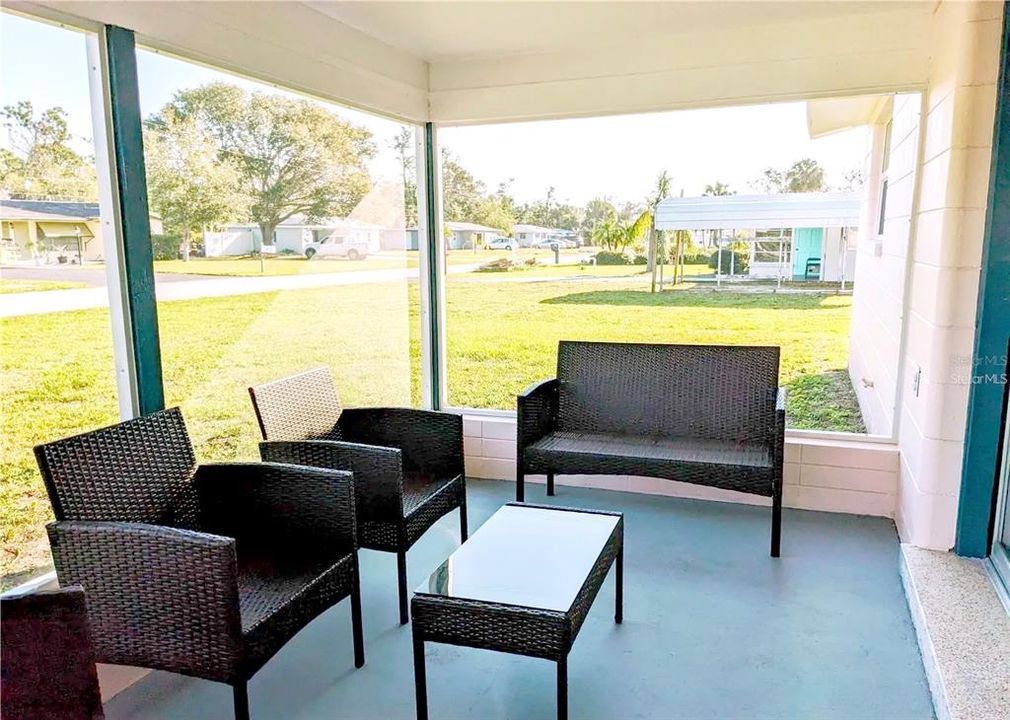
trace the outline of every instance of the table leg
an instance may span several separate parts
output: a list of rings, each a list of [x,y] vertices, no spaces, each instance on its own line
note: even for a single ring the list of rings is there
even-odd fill
[[[616,597],[615,610],[615,622],[619,624],[623,622],[623,562],[624,550],[622,541],[615,562]]]
[[[417,720],[427,720],[428,716],[426,688],[424,642],[420,634],[414,632],[413,634],[413,649],[415,682],[416,716]]]
[[[567,656],[562,656],[557,663],[557,716],[558,720],[567,720],[568,714],[568,688],[567,665]]]

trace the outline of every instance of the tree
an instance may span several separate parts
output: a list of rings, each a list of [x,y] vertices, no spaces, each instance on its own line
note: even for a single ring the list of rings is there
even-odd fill
[[[155,122],[146,123],[144,138],[149,200],[152,211],[160,216],[170,234],[178,234],[183,243],[183,259],[189,261],[192,233],[206,227],[219,225],[243,213],[246,199],[240,191],[240,173],[232,161],[219,159],[214,141],[197,123],[193,117],[181,119],[168,107]]]
[[[828,189],[825,179],[825,171],[814,159],[805,158],[796,162],[786,170],[767,168],[756,182],[756,186],[766,193],[793,193],[822,192]]]
[[[665,233],[650,226],[651,240],[656,245],[655,252],[648,252],[648,270],[653,273],[652,280],[652,291],[655,292],[655,269],[657,260],[662,264],[665,260]],[[671,181],[667,171],[663,170],[657,178],[654,192],[647,200],[647,205],[653,216],[659,203],[671,196]]]
[[[486,189],[483,183],[477,179],[458,162],[448,149],[443,147],[442,152],[443,213],[446,221],[465,222],[477,222],[481,207],[485,199]]]
[[[11,196],[47,199],[95,200],[98,194],[94,159],[81,156],[69,145],[72,139],[65,111],[59,107],[52,107],[36,115],[33,103],[23,100],[15,104],[6,106],[0,112],[11,148],[3,151],[0,157],[0,183]]]
[[[403,200],[407,227],[417,227],[418,222],[417,209],[417,196],[415,150],[416,145],[414,131],[408,127],[402,127],[398,135],[391,142],[391,147],[396,152],[402,168]]]
[[[862,170],[858,168],[854,168],[846,171],[843,175],[843,183],[839,189],[849,191],[858,191],[864,186],[864,178]]]
[[[193,119],[214,141],[221,161],[233,163],[239,174],[241,191],[249,200],[249,217],[259,225],[264,243],[271,243],[276,226],[293,216],[302,215],[310,223],[333,215],[346,216],[367,193],[371,185],[366,162],[377,153],[371,134],[366,128],[350,123],[317,103],[257,92],[250,94],[231,84],[216,82],[195,89],[180,91],[161,114],[170,108],[180,120]]]
[[[637,217],[625,219],[615,215],[609,217],[597,226],[593,235],[593,242],[606,250],[614,252],[623,252],[644,238],[652,226],[653,218],[651,210],[647,209],[642,211]]]
[[[703,196],[727,196],[736,194],[734,190],[733,192],[728,185],[719,181],[717,181],[711,184],[707,184],[703,192]]]
[[[617,215],[616,207],[605,198],[594,198],[587,203],[582,214],[582,219],[579,228],[585,238],[590,239],[594,238],[596,228],[608,219]]]

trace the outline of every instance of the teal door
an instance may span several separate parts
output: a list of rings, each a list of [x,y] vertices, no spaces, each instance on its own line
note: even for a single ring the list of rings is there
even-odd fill
[[[810,267],[810,279],[819,279],[823,260],[823,238],[824,232],[822,228],[798,228],[794,230],[794,245],[792,274],[794,279],[802,280],[806,277],[808,266]],[[815,269],[812,261],[818,261]]]

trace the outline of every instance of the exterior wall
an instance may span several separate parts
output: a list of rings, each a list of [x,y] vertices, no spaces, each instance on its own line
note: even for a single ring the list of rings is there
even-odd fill
[[[894,429],[906,280],[920,133],[921,96],[918,92],[895,96],[891,112],[885,111],[873,128],[871,145],[865,161],[863,211],[858,232],[854,278],[858,284],[858,291],[854,293],[850,341],[849,374],[869,434],[892,436]],[[887,174],[888,188],[883,233],[878,233],[882,160],[887,120],[892,122],[891,140]]]
[[[788,507],[812,510],[893,517],[899,465],[898,450],[894,444],[786,438],[783,503]],[[479,478],[514,480],[516,468],[516,422],[514,417],[464,414],[464,443],[467,476]],[[653,478],[618,476],[602,476],[562,475],[555,478],[559,486],[568,485],[769,506],[771,499]],[[529,475],[526,480],[531,483],[544,483],[544,476]]]
[[[235,231],[211,232],[204,233],[204,240],[205,256],[210,257],[235,256],[248,254],[253,251],[254,243],[252,232],[247,230],[239,230]]]
[[[910,275],[906,352],[901,380],[903,387],[898,436],[902,456],[896,521],[903,540],[919,546],[943,550],[953,547],[954,541],[966,415],[971,356],[989,176],[1002,12],[1001,3],[942,3],[934,16],[921,186],[916,218],[917,228]],[[912,390],[918,375],[918,392]]]
[[[16,260],[32,260],[38,255],[34,249],[42,237],[35,221],[19,220],[4,220],[5,234],[9,234],[13,237],[16,247]],[[75,221],[67,224],[72,227],[78,225],[86,225],[94,237],[85,240],[82,253],[84,261],[96,261],[101,260],[103,255],[102,230],[100,222]],[[67,254],[76,258],[76,250]],[[57,221],[47,220],[46,223],[54,223]]]
[[[278,227],[275,232],[275,252],[279,254],[285,251],[289,251],[301,255],[304,251],[305,243],[312,240],[311,232],[306,232],[302,227]]]

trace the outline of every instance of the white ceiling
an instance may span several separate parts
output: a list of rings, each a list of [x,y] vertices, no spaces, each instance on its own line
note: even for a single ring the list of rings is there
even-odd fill
[[[466,2],[446,0],[368,2],[309,0],[304,4],[381,41],[429,61],[567,51],[585,52],[595,45],[611,46],[642,38],[686,32],[712,31],[793,21],[824,19],[895,10],[899,5],[924,5],[920,2],[782,1],[747,2],[722,0],[671,2],[583,2],[500,0]]]

